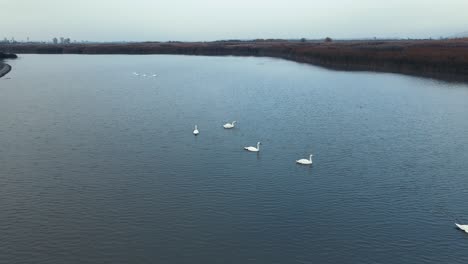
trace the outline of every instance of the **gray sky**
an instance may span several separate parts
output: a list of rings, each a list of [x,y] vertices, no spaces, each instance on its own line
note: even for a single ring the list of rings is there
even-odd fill
[[[152,40],[207,40],[230,39],[271,38],[321,38],[328,36],[335,38],[396,37],[411,37],[415,38],[448,36],[461,32],[468,31],[468,0],[395,0],[391,1],[373,0],[210,0],[0,0],[1,13],[0,28],[0,37],[14,37],[18,40],[24,40],[29,36],[31,40],[49,40],[56,36],[69,37],[74,40],[114,41],[123,40],[135,41]]]

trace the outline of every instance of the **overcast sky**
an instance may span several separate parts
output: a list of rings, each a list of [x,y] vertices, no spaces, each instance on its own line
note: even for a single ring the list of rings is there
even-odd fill
[[[0,37],[14,37],[18,40],[25,40],[28,36],[32,40],[49,40],[56,36],[69,37],[73,40],[107,41],[184,40],[189,41],[200,40],[270,38],[321,38],[328,36],[335,38],[400,37],[418,38],[448,36],[461,32],[468,31],[468,0],[322,0],[169,0],[6,0],[0,0]]]

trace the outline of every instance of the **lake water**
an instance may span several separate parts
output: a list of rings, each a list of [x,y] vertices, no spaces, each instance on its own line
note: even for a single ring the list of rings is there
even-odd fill
[[[92,55],[21,55],[19,60],[9,61],[14,70],[0,80],[0,263],[331,263],[468,263],[468,234],[456,229],[453,222],[468,224],[468,85],[390,74],[341,72],[272,58],[227,57]],[[306,158],[314,153],[314,163],[312,167],[294,164],[296,159]],[[262,141],[260,154],[244,152],[243,147],[254,145]],[[239,122],[234,130],[224,130],[221,125],[234,120]],[[191,135],[195,123],[200,129],[199,137]],[[157,76],[134,76],[134,72]]]

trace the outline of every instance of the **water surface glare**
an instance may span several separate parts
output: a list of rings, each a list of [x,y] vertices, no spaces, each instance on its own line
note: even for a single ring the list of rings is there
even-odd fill
[[[392,74],[341,72],[271,58],[207,57],[161,55],[136,56],[114,55],[21,55],[20,59],[11,62],[13,71],[0,80],[0,263],[269,263],[468,263],[468,235],[454,228],[454,221],[468,222],[468,86]],[[294,164],[296,160],[313,153],[313,167]],[[254,146],[258,140],[262,142],[260,154],[244,152],[243,146]],[[225,130],[221,125],[234,120],[238,122],[235,129]],[[196,137],[191,133],[196,124],[201,133]]]

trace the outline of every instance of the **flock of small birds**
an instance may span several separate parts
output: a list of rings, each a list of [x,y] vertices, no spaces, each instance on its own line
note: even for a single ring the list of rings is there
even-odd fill
[[[297,165],[298,164],[305,165],[311,165],[312,163],[312,155],[313,157],[312,153],[309,157],[309,159],[302,159],[296,160]],[[256,147],[252,146],[244,147],[245,150],[251,152],[260,152],[260,148],[261,142],[257,142],[257,143]],[[234,129],[237,121],[233,121],[232,123],[227,123],[223,125],[224,129]],[[200,132],[197,125],[195,125],[193,132],[193,133],[195,136],[199,135]]]
[[[153,73],[154,74],[141,73],[133,72],[133,75],[137,76],[146,77],[157,77],[157,74]]]

